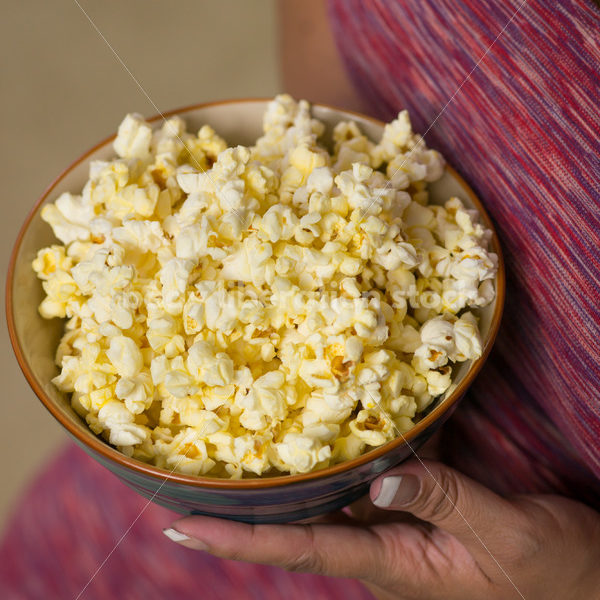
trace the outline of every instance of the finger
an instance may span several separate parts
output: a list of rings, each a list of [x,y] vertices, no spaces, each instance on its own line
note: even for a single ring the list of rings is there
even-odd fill
[[[374,504],[382,509],[406,511],[418,518],[440,527],[458,539],[481,565],[498,565],[498,561],[509,558],[504,552],[513,545],[505,543],[516,537],[526,524],[526,518],[523,512],[514,505],[480,484],[441,463],[424,460],[413,460],[391,470],[376,479],[371,486],[370,495]]]
[[[374,598],[378,600],[409,600],[407,596],[400,596],[397,590],[391,592],[388,590],[381,587],[376,584],[366,581],[362,581],[363,585],[370,591]]]
[[[313,524],[327,524],[350,525],[356,525],[356,521],[343,509],[306,519],[293,522],[292,524],[304,525]]]
[[[201,516],[189,516],[174,522],[172,528],[164,531],[169,538],[187,547],[206,551],[223,558],[275,565],[291,571],[303,571],[339,577],[376,578],[382,561],[383,548],[379,537],[367,529],[333,524],[283,525],[254,525]]]
[[[407,523],[416,523],[420,521],[408,512],[385,510],[374,505],[368,494],[342,509],[349,519],[353,520],[355,524],[368,525],[374,525],[384,523],[396,522]]]

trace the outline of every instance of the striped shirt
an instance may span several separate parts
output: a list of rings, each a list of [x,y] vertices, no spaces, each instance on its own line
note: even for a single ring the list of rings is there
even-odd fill
[[[373,115],[389,120],[402,108],[409,108],[415,130],[425,133],[429,145],[440,150],[475,189],[496,223],[507,260],[507,302],[502,326],[493,354],[469,394],[444,431],[444,459],[500,492],[552,491],[574,496],[600,508],[600,73],[600,10],[590,1],[456,0],[330,0],[329,9],[337,43],[352,79]]]

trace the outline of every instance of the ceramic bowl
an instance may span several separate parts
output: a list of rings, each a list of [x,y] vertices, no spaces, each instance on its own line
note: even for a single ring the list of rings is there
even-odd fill
[[[505,282],[501,250],[495,232],[491,242],[493,251],[500,257],[494,302],[480,311],[480,327],[484,343],[482,356],[478,360],[460,364],[454,368],[454,384],[449,392],[436,400],[427,412],[408,433],[355,459],[312,473],[239,480],[230,480],[190,476],[170,472],[127,457],[93,434],[82,419],[72,410],[68,398],[54,387],[51,380],[58,372],[53,358],[65,324],[60,319],[46,320],[39,316],[38,307],[43,297],[42,287],[30,266],[39,249],[56,241],[50,228],[40,217],[41,207],[66,191],[79,192],[87,180],[89,161],[114,156],[111,136],[84,154],[58,176],[34,205],[18,235],[9,266],[6,303],[9,334],[20,366],[32,389],[43,404],[84,450],[142,496],[182,514],[197,513],[257,523],[271,523],[301,520],[338,509],[367,493],[369,484],[377,475],[408,458],[432,435],[449,416],[481,368],[489,353],[500,323],[504,297]],[[251,145],[261,132],[262,118],[268,99],[229,101],[197,105],[166,113],[167,117],[178,113],[186,120],[190,131],[197,130],[203,124],[208,123],[231,144]],[[447,167],[444,176],[430,187],[432,202],[441,203],[453,195],[460,197],[467,206],[478,210],[486,226],[493,230],[493,226],[483,207],[469,187],[452,168]],[[383,123],[368,117],[322,105],[313,105],[314,115],[326,124],[325,139],[339,120],[354,119],[371,139],[380,139]],[[151,119],[158,126],[162,121],[162,115]]]

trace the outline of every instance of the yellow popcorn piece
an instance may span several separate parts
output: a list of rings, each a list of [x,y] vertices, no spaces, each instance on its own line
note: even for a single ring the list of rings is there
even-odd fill
[[[286,434],[281,442],[275,445],[275,449],[281,461],[289,470],[291,474],[308,472],[312,470],[320,463],[327,461],[331,456],[331,447],[308,435],[291,432]]]
[[[234,364],[230,357],[225,352],[215,352],[213,347],[207,341],[197,341],[188,349],[187,367],[188,371],[196,380],[209,386],[224,386],[232,383]]]
[[[32,262],[32,267],[40,279],[48,280],[57,271],[68,271],[72,265],[72,258],[66,255],[65,248],[66,247],[55,245],[39,250],[36,259]]]
[[[294,167],[304,176],[311,174],[314,169],[325,166],[326,164],[326,157],[323,151],[318,152],[312,151],[306,146],[300,145],[292,150],[289,155],[289,164]]]
[[[349,426],[352,433],[366,444],[372,446],[379,446],[396,436],[393,431],[394,425],[391,417],[379,411],[371,409],[372,410],[362,410],[358,413],[357,417],[349,422]]]
[[[113,145],[117,155],[123,158],[136,158],[145,159],[150,157],[150,146],[152,138],[152,129],[144,120],[142,116],[135,113],[127,115],[119,127],[117,135]]]

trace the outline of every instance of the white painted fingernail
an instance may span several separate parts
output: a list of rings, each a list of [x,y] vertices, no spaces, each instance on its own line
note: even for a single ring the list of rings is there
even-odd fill
[[[373,501],[374,505],[383,508],[389,507],[392,503],[395,497],[401,482],[403,476],[390,476],[383,479],[379,493]]]
[[[164,535],[168,537],[172,541],[179,543],[183,541],[187,541],[191,539],[190,537],[172,528],[164,528],[163,531]]]

